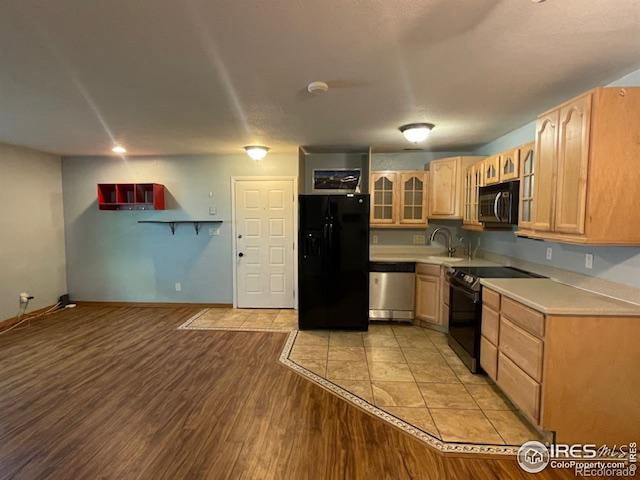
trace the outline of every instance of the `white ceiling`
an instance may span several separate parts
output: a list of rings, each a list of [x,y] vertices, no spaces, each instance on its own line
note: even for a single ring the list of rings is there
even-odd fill
[[[132,154],[169,154],[237,151],[247,143],[265,143],[277,151],[295,151],[298,146],[373,146],[382,150],[399,149],[408,146],[396,128],[405,122],[428,121],[437,125],[425,147],[435,150],[463,149],[480,145],[532,119],[537,113],[578,92],[610,81],[640,67],[640,4],[639,0],[549,0],[538,5],[526,0],[27,0],[3,0],[0,9],[0,141],[62,154],[108,154],[113,141],[124,143]],[[333,87],[324,96],[312,97],[304,92],[307,82],[324,79]]]

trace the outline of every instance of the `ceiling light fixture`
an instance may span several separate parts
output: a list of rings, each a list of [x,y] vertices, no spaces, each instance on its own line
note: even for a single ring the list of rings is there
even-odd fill
[[[265,146],[250,145],[252,146],[245,146],[244,149],[251,159],[256,160],[256,161],[261,160],[268,154],[269,148]]]
[[[399,129],[403,134],[406,139],[410,142],[415,143],[419,143],[425,140],[429,135],[431,131],[436,125],[429,123],[414,123],[401,126]]]
[[[329,85],[325,82],[319,81],[315,81],[310,83],[309,83],[307,87],[307,91],[311,94],[321,94],[327,92],[329,88]]]
[[[126,148],[120,145],[116,145],[112,148],[112,152],[118,154],[123,154],[127,153],[127,152]]]

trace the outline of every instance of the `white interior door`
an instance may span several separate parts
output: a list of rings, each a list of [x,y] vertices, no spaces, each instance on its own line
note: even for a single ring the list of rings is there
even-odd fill
[[[235,219],[236,289],[237,307],[242,308],[293,308],[294,301],[294,197],[292,180],[235,180]]]

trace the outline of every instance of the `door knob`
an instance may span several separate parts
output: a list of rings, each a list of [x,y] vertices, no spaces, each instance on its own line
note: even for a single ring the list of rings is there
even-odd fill
[[[244,255],[245,254],[241,252],[239,253],[238,254],[239,257],[243,257]]]

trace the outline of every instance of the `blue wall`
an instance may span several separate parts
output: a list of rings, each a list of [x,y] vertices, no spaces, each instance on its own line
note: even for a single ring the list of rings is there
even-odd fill
[[[245,154],[235,155],[212,155],[135,158],[87,157],[62,158],[68,289],[73,299],[111,301],[232,303],[231,176],[281,175],[297,176],[297,155],[269,155],[261,162],[252,161]],[[152,182],[164,184],[168,194],[166,211],[98,211],[96,203],[96,184],[109,182]],[[142,219],[220,219],[224,221],[219,230],[219,235],[209,236],[209,226],[205,226],[197,237],[191,225],[179,226],[173,237],[168,226],[137,224]],[[175,282],[182,283],[182,292],[175,291]],[[209,213],[211,205],[217,209],[216,216]]]
[[[484,232],[472,234],[480,244],[480,249],[537,263],[552,265],[556,267],[629,285],[640,287],[640,247],[592,247],[567,245],[551,242],[543,242],[516,237],[513,232]],[[498,138],[476,150],[475,154],[490,155],[535,140],[535,119],[533,121]],[[640,86],[640,69],[611,83],[610,86]],[[585,256],[588,252],[593,254],[593,269],[585,269]],[[551,262],[546,260],[546,248],[550,246],[553,250]]]

